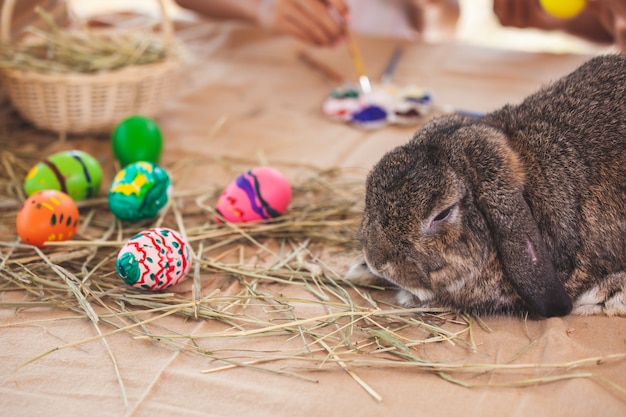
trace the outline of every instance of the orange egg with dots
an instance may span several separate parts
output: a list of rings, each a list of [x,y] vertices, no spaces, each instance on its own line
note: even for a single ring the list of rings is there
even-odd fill
[[[17,214],[16,223],[17,232],[22,242],[43,248],[45,242],[62,241],[69,240],[75,235],[79,222],[79,212],[76,204],[70,196],[58,190],[44,190],[35,193],[25,200]]]

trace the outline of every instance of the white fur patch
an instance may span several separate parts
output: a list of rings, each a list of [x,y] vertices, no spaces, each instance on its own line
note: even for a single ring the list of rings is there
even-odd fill
[[[609,316],[626,316],[626,295],[623,291],[619,292],[605,302],[605,306],[604,313]]]
[[[598,304],[586,305],[580,305],[576,303],[572,311],[572,314],[583,315],[595,315],[600,314],[604,311],[603,310],[602,306]]]
[[[404,290],[399,290],[396,296],[396,299],[399,305],[404,306],[410,306],[413,304],[414,298],[413,294],[409,292]]]
[[[574,303],[573,314],[585,315],[604,314],[611,316],[626,316],[626,294],[622,291],[618,292],[606,301],[597,287],[592,287],[577,298]]]
[[[588,315],[598,314],[602,312],[602,307],[599,303],[603,301],[601,297],[599,296],[597,287],[593,287],[582,294],[575,300],[573,308],[573,314]]]
[[[344,280],[352,282],[356,284],[362,285],[366,285],[374,283],[377,279],[377,277],[370,269],[367,265],[362,262],[355,262],[350,268],[344,277]]]
[[[425,289],[421,288],[413,288],[409,291],[421,301],[424,302],[424,301],[428,301],[434,298],[434,293],[430,290]]]
[[[575,307],[580,306],[580,307],[584,306],[588,306],[597,304],[603,301],[601,296],[598,293],[598,287],[593,287],[588,290],[580,295],[575,301],[574,305]]]
[[[435,294],[430,290],[426,290],[422,288],[419,288],[412,291],[420,300],[421,301],[427,301],[432,300],[435,296]]]
[[[396,298],[399,304],[404,306],[411,307],[415,306],[416,297],[419,302],[420,306],[434,298],[434,294],[432,291],[420,288],[414,288],[409,290],[402,289],[398,291]]]

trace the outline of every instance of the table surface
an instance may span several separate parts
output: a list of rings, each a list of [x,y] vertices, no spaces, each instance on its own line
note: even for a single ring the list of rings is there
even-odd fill
[[[5,415],[84,415],[88,413],[101,416],[266,416],[366,416],[439,415],[494,416],[562,415],[575,416],[626,416],[626,361],[590,361],[567,369],[567,378],[559,367],[543,372],[539,369],[526,369],[506,375],[504,381],[554,377],[556,381],[521,387],[496,386],[504,380],[495,371],[476,376],[476,383],[497,385],[467,388],[415,368],[356,366],[353,370],[377,395],[370,394],[340,364],[318,368],[316,363],[272,364],[271,370],[295,370],[312,380],[245,367],[212,373],[200,372],[215,365],[208,354],[193,354],[169,347],[164,341],[148,341],[123,332],[53,352],[24,366],[20,365],[56,347],[98,336],[96,328],[86,319],[70,319],[77,314],[60,309],[38,308],[0,308],[0,405]],[[182,25],[177,33],[190,52],[178,90],[157,118],[166,139],[162,165],[172,166],[190,161],[184,184],[191,189],[219,186],[233,173],[223,169],[223,161],[257,161],[283,167],[291,174],[341,167],[362,179],[383,153],[411,138],[416,126],[391,126],[376,130],[363,130],[324,118],[319,105],[337,83],[298,58],[303,50],[349,80],[356,78],[345,45],[332,50],[311,50],[288,38],[271,36],[246,26],[202,21]],[[517,101],[582,64],[589,56],[527,53],[477,48],[460,44],[429,45],[403,43],[404,53],[393,79],[399,85],[415,84],[431,90],[437,103],[469,111],[486,112]],[[508,317],[483,318],[490,331],[475,328],[476,352],[461,353],[449,344],[441,343],[426,348],[428,355],[447,363],[489,362],[494,363],[558,364],[625,353],[626,323],[623,318],[569,316],[537,321]],[[279,351],[300,343],[275,337],[202,340],[207,351]],[[394,47],[403,44],[397,40],[359,37],[365,66],[373,81],[379,78]],[[158,326],[187,334],[207,334],[223,329],[213,321],[170,316],[158,320]],[[107,138],[84,136],[68,138],[60,147],[80,147],[100,156],[108,152]],[[27,296],[19,291],[0,292],[0,303],[15,302]],[[121,378],[127,400],[126,405],[119,385]],[[113,330],[101,323],[102,333]],[[118,376],[110,354],[117,360]]]

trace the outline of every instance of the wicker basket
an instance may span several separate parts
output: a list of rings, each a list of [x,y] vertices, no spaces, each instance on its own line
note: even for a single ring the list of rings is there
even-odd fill
[[[0,77],[3,86],[13,105],[24,118],[39,128],[62,133],[100,133],[109,132],[122,120],[132,114],[139,114],[152,117],[156,115],[173,91],[178,69],[183,65],[179,54],[168,54],[168,58],[156,63],[140,65],[131,65],[114,70],[92,73],[64,73],[44,72],[11,68],[0,69]],[[6,0],[2,9],[2,31],[0,38],[1,42],[10,42],[10,21],[15,0]],[[168,17],[162,0],[158,0],[162,12],[161,33],[172,48],[181,48],[174,43],[173,27]]]

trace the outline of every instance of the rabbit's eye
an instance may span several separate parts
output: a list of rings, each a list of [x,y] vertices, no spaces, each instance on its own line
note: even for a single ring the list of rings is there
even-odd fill
[[[443,220],[447,218],[450,214],[452,209],[452,207],[449,207],[438,214],[433,220],[434,222],[438,222]]]
[[[450,222],[454,222],[458,211],[458,206],[459,205],[455,204],[438,213],[434,218],[422,227],[422,233],[427,236],[434,234],[442,230],[442,227]]]

